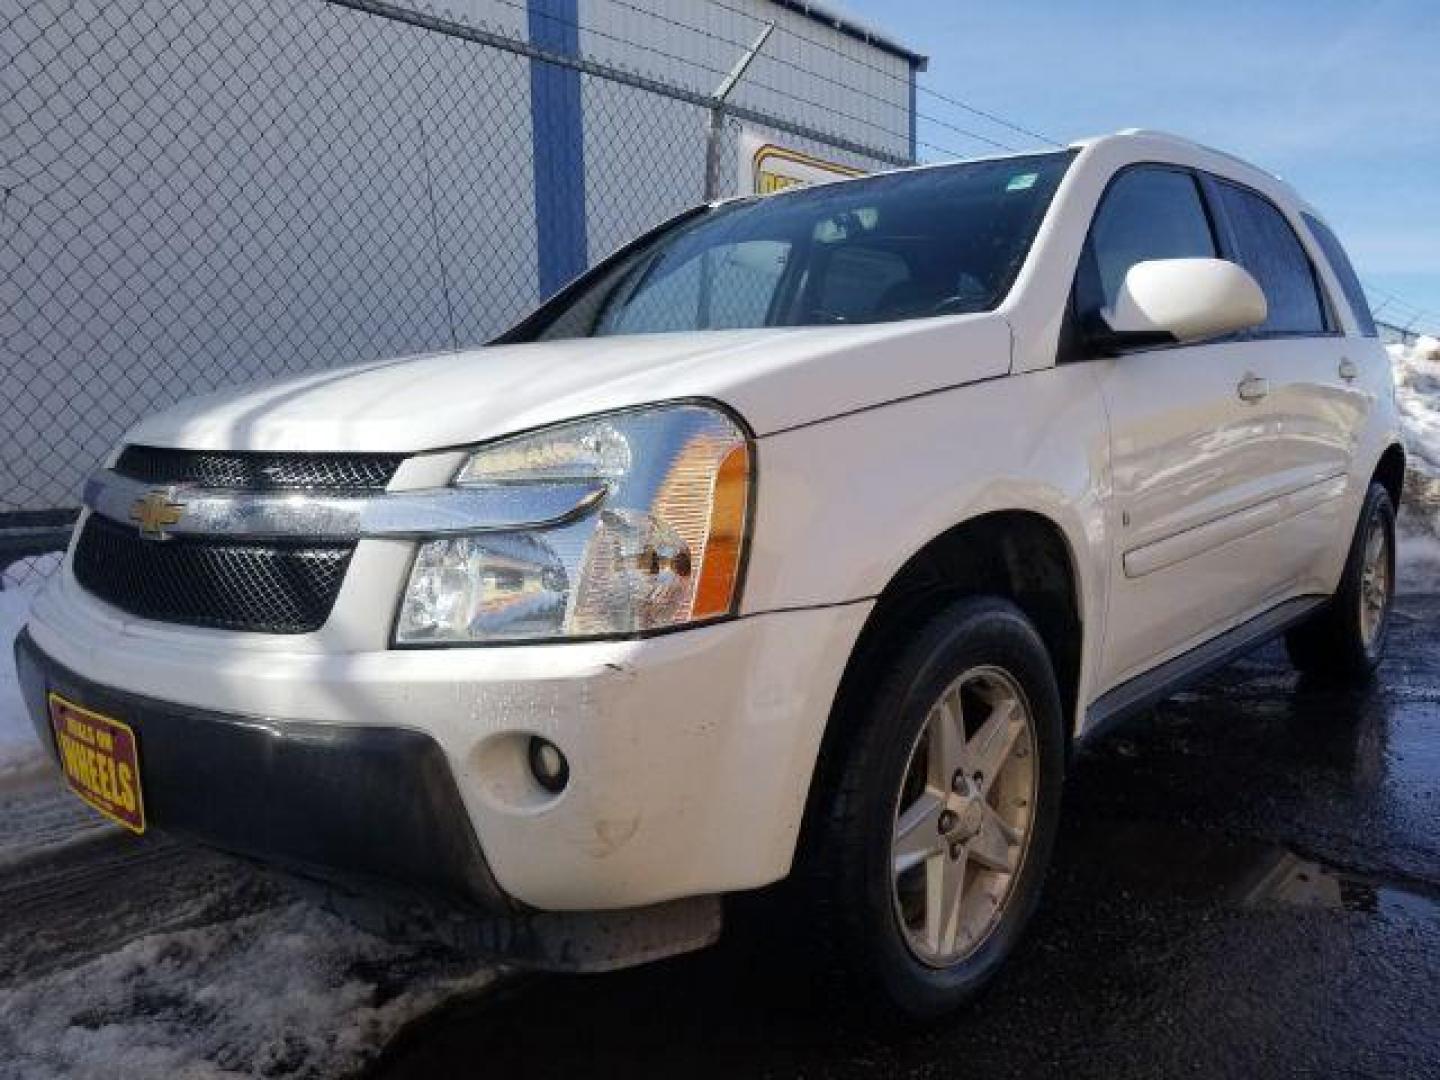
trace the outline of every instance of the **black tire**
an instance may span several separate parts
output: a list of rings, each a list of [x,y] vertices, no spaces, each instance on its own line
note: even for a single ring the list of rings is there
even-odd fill
[[[828,789],[819,791],[799,878],[797,915],[804,921],[810,948],[820,955],[825,980],[840,980],[830,992],[862,1007],[868,1020],[911,1022],[933,1019],[970,1001],[991,979],[1016,946],[1039,901],[1053,849],[1060,811],[1067,741],[1057,682],[1047,650],[1033,625],[1013,603],[997,598],[971,598],[959,601],[931,620],[877,679],[874,691],[852,708],[837,755]],[[979,667],[1002,670],[1022,690],[1030,711],[1036,760],[1033,814],[1028,843],[997,922],[971,954],[947,968],[921,962],[913,952],[897,910],[892,859],[896,805],[916,745],[931,708],[956,678]]]
[[[1378,483],[1371,484],[1366,496],[1337,591],[1325,607],[1286,635],[1286,648],[1294,666],[1308,677],[1332,682],[1362,683],[1371,677],[1382,656],[1388,639],[1395,580],[1395,510],[1388,491]],[[1366,635],[1361,603],[1364,599],[1367,549],[1376,529],[1381,533],[1385,559],[1384,605],[1377,629]]]

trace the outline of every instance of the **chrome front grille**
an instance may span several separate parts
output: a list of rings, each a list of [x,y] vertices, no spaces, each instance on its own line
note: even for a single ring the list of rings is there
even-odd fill
[[[104,514],[93,511],[86,519],[74,552],[74,575],[81,586],[99,598],[136,616],[165,622],[273,634],[312,633],[325,623],[339,594],[355,545],[354,536],[170,535],[163,529],[145,530],[140,498],[132,498]],[[321,454],[222,452],[126,446],[112,470],[143,493],[150,484],[183,512],[186,491],[271,493],[273,499],[288,491],[314,493],[318,499],[361,499],[381,495],[405,457],[399,454]]]
[[[114,467],[115,473],[154,485],[191,484],[202,488],[261,491],[272,490],[300,490],[362,493],[384,491],[405,457],[400,454],[289,453],[197,451],[132,445],[124,448]]]

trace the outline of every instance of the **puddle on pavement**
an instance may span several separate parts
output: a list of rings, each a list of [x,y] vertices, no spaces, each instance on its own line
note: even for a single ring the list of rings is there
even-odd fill
[[[1289,851],[1277,849],[1271,865],[1240,900],[1246,906],[1287,905],[1297,907],[1314,907],[1374,914],[1440,914],[1440,903],[1405,889],[1373,882],[1300,857]]]
[[[1088,858],[1099,861],[1131,892],[1158,898],[1169,897],[1247,907],[1286,907],[1357,912],[1382,915],[1403,914],[1440,918],[1440,900],[1402,887],[1375,881],[1305,858],[1281,846],[1257,840],[1141,822],[1113,823],[1081,842]]]
[[[1313,861],[1303,859],[1291,852],[1279,848],[1272,865],[1240,900],[1246,906],[1272,906],[1316,907],[1385,916],[1407,916],[1431,919],[1440,918],[1440,900],[1408,889],[1346,873]]]

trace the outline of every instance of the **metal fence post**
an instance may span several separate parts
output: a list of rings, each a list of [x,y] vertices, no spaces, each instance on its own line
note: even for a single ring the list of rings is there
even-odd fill
[[[724,127],[725,105],[729,96],[775,28],[775,23],[770,22],[763,27],[752,45],[738,60],[730,72],[719,85],[712,97],[707,145],[705,191],[705,201],[712,201],[720,197],[720,158]]]

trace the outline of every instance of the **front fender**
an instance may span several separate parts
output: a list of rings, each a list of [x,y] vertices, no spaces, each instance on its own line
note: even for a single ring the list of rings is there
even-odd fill
[[[1103,641],[1105,579],[1108,569],[1109,442],[1106,415],[1089,365],[1069,365],[965,386],[762,438],[758,445],[759,487],[744,607],[749,612],[836,604],[879,595],[904,564],[931,540],[965,521],[1000,510],[1028,511],[1050,519],[1066,537],[1079,581],[1079,601],[1088,643]],[[1081,671],[1089,673],[1091,657],[1083,656]]]

